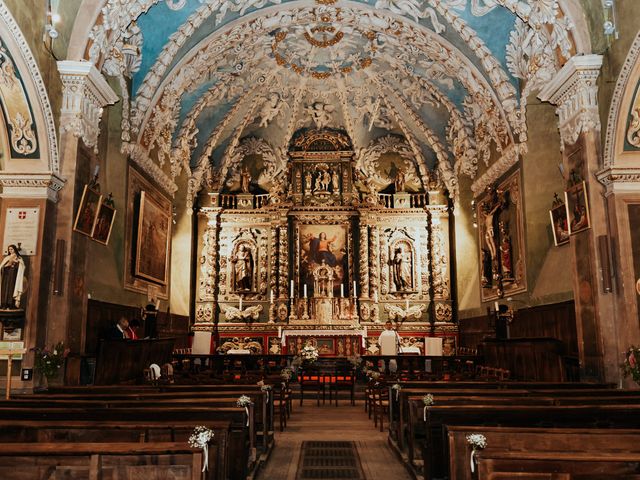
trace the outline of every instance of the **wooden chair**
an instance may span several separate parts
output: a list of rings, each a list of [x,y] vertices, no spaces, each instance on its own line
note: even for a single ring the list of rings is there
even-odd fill
[[[274,412],[278,415],[279,419],[279,426],[281,433],[287,425],[288,407],[288,401],[287,397],[285,384],[284,383],[278,388],[274,388],[272,392]]]
[[[390,401],[389,396],[389,390],[385,382],[379,382],[372,387],[373,399],[373,406],[374,426],[378,426],[379,423],[380,432],[383,432],[384,417],[389,411],[389,405]]]
[[[299,377],[300,391],[300,405],[304,404],[303,403],[304,394],[305,390],[311,390],[316,392],[317,405],[320,406],[320,396],[323,395],[324,397],[324,384],[322,381],[322,375],[319,373],[312,373],[302,372]]]
[[[332,381],[329,385],[329,394],[330,404],[333,395],[335,395],[335,405],[338,406],[338,391],[348,391],[350,395],[350,402],[352,406],[355,405],[355,372],[351,372],[349,373],[339,373],[332,377]]]

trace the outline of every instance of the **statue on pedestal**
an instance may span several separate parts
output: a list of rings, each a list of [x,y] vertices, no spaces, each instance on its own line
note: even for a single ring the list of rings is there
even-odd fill
[[[0,284],[1,288],[0,295],[0,309],[5,310],[13,310],[20,309],[21,299],[23,291],[25,264],[16,245],[9,245],[7,254],[0,263]]]

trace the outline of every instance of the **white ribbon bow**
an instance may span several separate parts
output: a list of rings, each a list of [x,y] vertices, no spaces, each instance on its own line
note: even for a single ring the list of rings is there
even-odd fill
[[[203,450],[204,460],[203,465],[202,472],[206,472],[204,471],[208,470],[208,445],[206,442],[203,446]]]
[[[471,472],[474,473],[475,471],[475,465],[474,458],[476,450],[475,449],[472,449],[470,456],[470,464]]]
[[[246,412],[247,418],[247,422],[246,426],[249,426],[249,410],[247,406],[244,407]]]

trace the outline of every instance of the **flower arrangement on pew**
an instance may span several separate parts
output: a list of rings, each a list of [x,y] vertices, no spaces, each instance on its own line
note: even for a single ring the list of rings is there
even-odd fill
[[[428,408],[434,404],[434,396],[431,394],[426,394],[423,398],[424,409],[423,412],[423,419],[426,423],[427,417]]]
[[[188,441],[189,446],[193,448],[202,449],[204,458],[202,472],[208,471],[208,445],[214,436],[214,432],[210,429],[204,426],[200,425],[195,427],[193,432]]]
[[[486,437],[481,434],[474,433],[466,436],[467,444],[471,445],[472,449],[470,457],[470,466],[472,474],[475,470],[475,455],[476,451],[482,449],[486,448],[487,444]]]
[[[399,398],[399,394],[402,388],[400,384],[396,383],[391,387],[392,389],[395,393],[396,400],[397,402]]]
[[[249,406],[253,404],[250,397],[246,396],[247,395],[242,395],[236,400],[236,405],[241,408],[244,408],[247,416],[247,427],[249,424]]]
[[[34,348],[30,349],[34,352],[35,358],[34,367],[36,371],[40,373],[48,380],[56,376],[63,364],[70,351],[70,348],[65,348],[63,342],[59,342],[52,348],[45,347],[43,348]]]
[[[270,397],[270,393],[272,389],[272,386],[270,385],[265,384],[263,380],[260,380],[257,384],[266,395],[266,403],[269,403]]]
[[[625,378],[631,376],[634,381],[640,385],[640,366],[637,364],[640,359],[640,349],[632,345],[624,354],[626,358],[620,366],[622,373]]]

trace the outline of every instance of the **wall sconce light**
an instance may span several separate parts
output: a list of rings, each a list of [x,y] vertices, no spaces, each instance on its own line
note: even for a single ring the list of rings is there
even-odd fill
[[[45,36],[47,36],[52,40],[58,39],[59,33],[54,26],[60,22],[61,18],[59,14],[54,9],[52,6],[52,0],[47,0],[46,16],[45,23]]]
[[[616,25],[615,0],[602,0],[604,21],[603,26],[603,31],[605,35],[610,40],[617,40],[619,37],[619,33]]]

